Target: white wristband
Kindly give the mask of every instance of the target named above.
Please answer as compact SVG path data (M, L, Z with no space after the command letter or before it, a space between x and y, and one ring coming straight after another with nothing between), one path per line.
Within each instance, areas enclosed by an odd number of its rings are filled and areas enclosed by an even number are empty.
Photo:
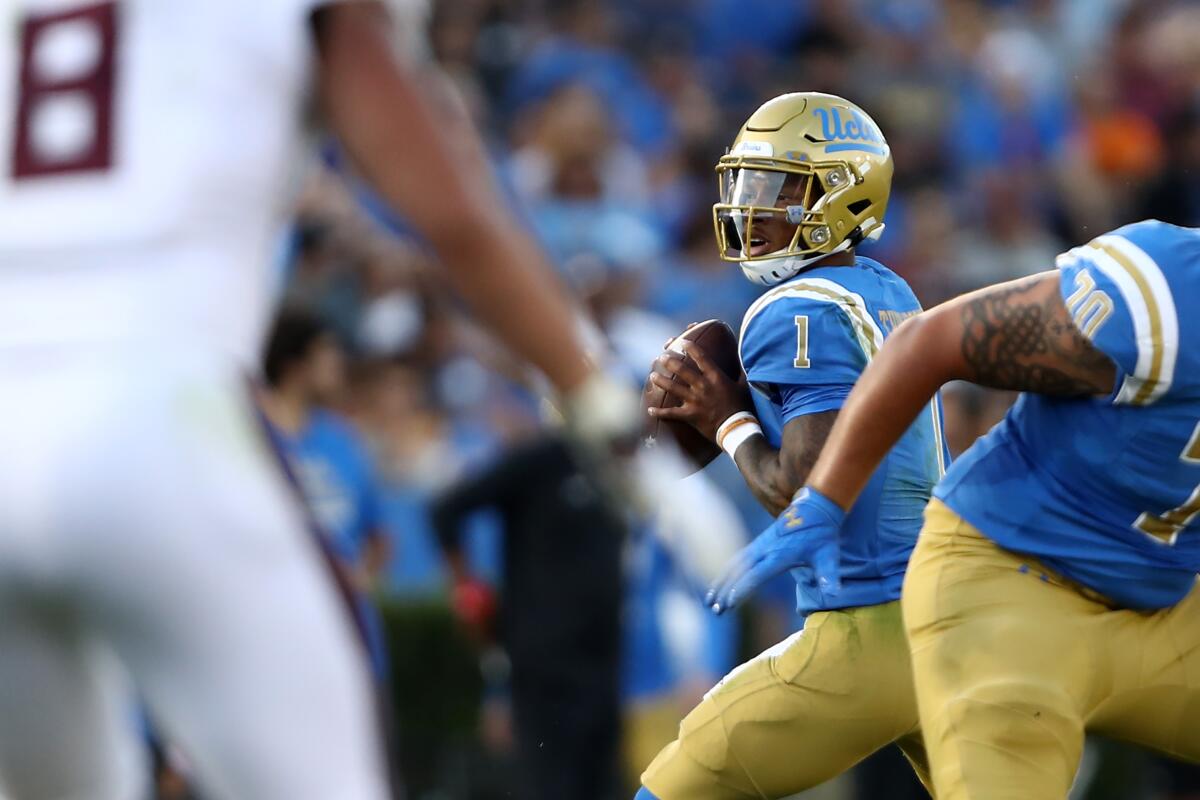
M729 417L719 426L716 436L717 443L731 458L735 458L736 451L741 445L754 436L763 434L762 429L756 417L748 412L737 412Z

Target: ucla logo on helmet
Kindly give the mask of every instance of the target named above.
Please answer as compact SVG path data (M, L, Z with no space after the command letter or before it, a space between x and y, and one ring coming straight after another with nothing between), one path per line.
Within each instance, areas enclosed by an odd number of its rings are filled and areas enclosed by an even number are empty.
M828 143L823 150L828 153L859 150L882 156L886 154L886 144L878 128L863 114L853 109L817 108L812 110L821 120L823 137Z

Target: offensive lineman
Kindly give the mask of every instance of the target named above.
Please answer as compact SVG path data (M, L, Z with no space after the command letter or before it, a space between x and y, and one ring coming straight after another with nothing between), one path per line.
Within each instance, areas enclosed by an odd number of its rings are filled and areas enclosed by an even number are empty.
M943 383L956 378L1024 393L1002 422L964 453L937 488L906 578L902 605L913 658L918 703L938 800L1058 800L1069 793L1087 730L1148 747L1179 759L1200 762L1200 535L1200 363L1196 359L1200 320L1189 312L1191 300L1200 297L1200 231L1146 220L1116 230L1058 257L1058 270L990 287L950 301L905 324L889 341L849 398L804 491L717 584L714 601L721 606L750 591L768 576L801 563L816 564L824 585L835 589L841 519L882 456Z
M322 0L15 0L0 16L0 744L0 791L20 800L137 798L142 781L134 734L126 723L125 684L131 680L164 731L186 751L206 796L258 800L378 800L390 795L365 660L346 611L257 425L244 375L252 373L270 307L271 261L301 143L301 121L311 82L329 125L366 179L428 239L475 312L508 344L544 371L561 391L576 437L602 460L612 434L636 426L636 404L592 369L581 347L570 302L488 183L480 149L462 120L445 120L425 98L419 76L393 58L381 4Z
M880 234L893 176L890 151L874 122L858 107L841 98L819 93L794 93L772 99L751 116L718 166L722 200L713 208L722 258L739 262L748 279L771 287L748 309L741 328L740 357L753 391L753 403L694 346L688 345L699 371L673 356L661 360L651 380L680 399L681 407L651 410L662 418L685 419L724 447L763 506L777 514L802 485L855 381L898 321L919 312L920 305L903 279L876 261L854 254L857 243ZM943 443L939 402L927 400L922 415L894 447L850 515L842 564L847 576L845 591L836 597L824 593L810 569L795 569L798 612L806 616L803 630L728 674L681 723L678 739L664 749L643 774L638 800L731 800L784 797L826 781L889 743L897 742L926 784L927 774L898 599L907 562L919 529L921 512L949 457Z

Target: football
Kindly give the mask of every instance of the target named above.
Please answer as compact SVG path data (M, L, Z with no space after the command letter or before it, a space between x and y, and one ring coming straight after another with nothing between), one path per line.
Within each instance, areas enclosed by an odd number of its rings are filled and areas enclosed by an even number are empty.
M682 355L684 342L693 342L701 347L710 360L732 379L739 380L742 373L738 349L738 337L729 325L720 320L712 319L695 325L671 341L666 349ZM664 420L647 415L642 444L647 447L657 447L665 437L674 441L696 469L701 469L721 454L720 448L690 425L682 421ZM680 404L676 398L653 384L647 376L643 392L643 408L670 407ZM688 356L684 355L685 360L694 364Z

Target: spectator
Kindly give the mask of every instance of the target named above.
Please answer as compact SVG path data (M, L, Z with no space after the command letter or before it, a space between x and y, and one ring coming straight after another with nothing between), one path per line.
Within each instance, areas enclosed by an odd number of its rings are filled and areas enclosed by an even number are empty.
M625 261L656 254L660 246L655 229L642 217L648 197L649 183L645 165L633 150L616 139L601 100L584 84L570 84L558 90L541 105L529 142L514 153L509 165L509 177L531 223L548 249L561 262L585 252L599 252L609 257Z
M430 513L432 499L493 456L497 437L478 422L457 423L444 405L436 402L433 376L403 362L389 360L366 363L356 384L356 417L369 437L382 476L381 521L395 552L382 578L387 595L416 602L449 595L449 570L437 539ZM483 518L468 521L473 536L468 539L472 569L495 575L497 558L486 546L494 528Z
M386 663L379 617L365 597L375 585L388 558L388 543L380 526L380 505L377 478L363 441L351 424L330 408L345 388L344 356L334 333L320 318L301 310L284 310L277 318L267 346L263 371L268 382L258 397L272 436L311 511L325 550L342 584L349 589L376 674L382 676Z
M433 521L459 585L470 583L462 553L463 524L469 513L492 507L502 516L504 535L504 564L498 630L512 663L511 692L523 786L519 796L533 800L607 800L615 790L619 728L620 604L620 554L624 525L581 474L560 438L542 436L503 455L492 467L450 489L434 504Z
M281 313L269 340L264 370L268 385L261 394L262 408L329 546L346 577L361 591L373 587L387 561L387 542L379 526L379 485L365 443L350 422L330 408L345 388L344 354L330 329L315 316L297 309Z

